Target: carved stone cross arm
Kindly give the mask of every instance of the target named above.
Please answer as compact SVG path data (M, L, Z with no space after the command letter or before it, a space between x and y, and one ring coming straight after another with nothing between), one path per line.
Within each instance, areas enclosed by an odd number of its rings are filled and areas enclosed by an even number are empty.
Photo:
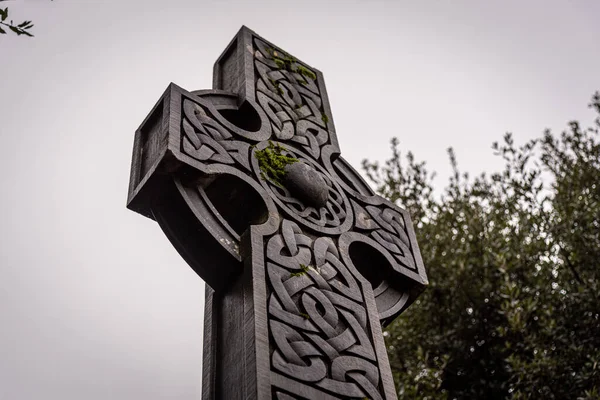
M215 64L213 90L188 92L172 83L136 132L128 202L129 208L157 221L180 254L207 284L203 385L203 399L234 399L351 398L392 399L396 397L380 325L393 321L416 297L428 282L408 213L374 193L341 156L322 73L243 27Z

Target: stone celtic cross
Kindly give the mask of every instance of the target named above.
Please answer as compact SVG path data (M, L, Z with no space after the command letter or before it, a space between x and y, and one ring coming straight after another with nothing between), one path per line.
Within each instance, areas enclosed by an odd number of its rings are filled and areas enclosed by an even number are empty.
M213 90L187 91L172 83L136 132L127 207L157 222L187 263L207 283L205 313L203 376L203 399L328 399L341 398L396 399L395 391L381 328L403 312L428 282L408 213L375 194L341 156L322 73L262 38L243 26L214 65Z

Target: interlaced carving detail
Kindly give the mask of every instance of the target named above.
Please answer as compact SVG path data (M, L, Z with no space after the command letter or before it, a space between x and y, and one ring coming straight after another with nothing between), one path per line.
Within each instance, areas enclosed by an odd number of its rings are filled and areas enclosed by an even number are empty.
M208 106L202 104L202 100L194 101L187 98L183 100L183 111L184 117L182 120L183 135L182 136L182 151L197 160L204 162L216 163L232 165L236 163L244 169L250 171L249 158L250 144L240 140L236 140L233 134L218 121L219 117L213 114Z
M205 331L204 399L221 398L331 399L342 398L394 399L394 387L379 323L387 324L412 302L427 281L410 219L405 211L377 196L341 156L322 74L258 37L244 26L215 64L214 89L189 92L172 83L136 132L128 207L156 220L185 260L213 288L207 292ZM276 156L290 155L284 163Z
M270 293L268 298L269 327L272 339L272 366L274 370L304 384L313 386L338 396L377 399L381 399L380 380L370 323L360 283L343 262L333 239L328 237L312 238L303 232L299 226L292 221L284 220L278 233L268 239L266 251L266 265Z
M399 213L391 208L384 205L377 206L369 205L362 206L357 202L353 200L351 201L355 215L355 227L361 230L367 231L367 234L382 246L403 266L412 270L417 271L413 252L403 216Z
M279 140L287 140L299 146L313 158L319 159L322 147L330 141L327 125L328 119L323 108L323 103L315 74L297 60L284 53L270 47L259 39L255 38L254 66L256 73L256 97L258 102L267 114L275 136Z
M299 222L312 229L327 228L333 229L338 228L345 224L346 220L352 217L352 210L349 202L340 186L330 177L326 171L311 159L306 157L301 153L282 147L282 154L290 156L298 160L298 162L303 162L313 166L315 171L323 178L327 185L328 189L328 199L325 206L318 208L306 204L293 195L284 185L278 185L272 181L261 177L261 172L255 164L255 174L261 181L262 185L268 189L272 194L274 199L288 214Z

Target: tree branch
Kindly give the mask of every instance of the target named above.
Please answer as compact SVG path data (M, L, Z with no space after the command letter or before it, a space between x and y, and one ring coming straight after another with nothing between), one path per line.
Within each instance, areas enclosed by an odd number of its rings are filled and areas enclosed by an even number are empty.
M579 283L587 288L587 286L577 271L575 267L572 263L566 251L562 246L558 245L560 249L560 252L563 256L565 260L568 267L573 274L575 278Z

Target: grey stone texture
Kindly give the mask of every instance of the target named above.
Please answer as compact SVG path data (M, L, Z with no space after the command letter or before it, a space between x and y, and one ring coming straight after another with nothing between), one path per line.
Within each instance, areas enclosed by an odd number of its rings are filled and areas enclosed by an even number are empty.
M243 26L214 65L213 89L189 92L171 83L135 134L128 203L129 208L155 221L194 271L207 283L205 313L203 399L328 399L343 398L396 399L395 391L381 328L390 322L412 303L428 282L409 214L376 194L341 156L322 73L262 38ZM282 185L259 163L256 156L276 145L284 156L298 160L284 167ZM275 155L272 162L273 171L281 171Z

